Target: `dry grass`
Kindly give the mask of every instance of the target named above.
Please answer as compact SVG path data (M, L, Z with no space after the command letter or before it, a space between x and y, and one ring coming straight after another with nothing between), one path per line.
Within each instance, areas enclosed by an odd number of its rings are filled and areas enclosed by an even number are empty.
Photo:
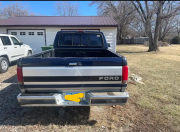
M180 87L179 89L180 83L180 45L175 45L168 47L161 47L159 52L143 52L147 51L147 47L139 45L133 46L127 46L123 45L117 47L117 52L123 55L127 58L130 71L130 74L134 73L142 77L145 85L138 84L136 85L128 85L128 90L131 96L135 98L134 102L138 108L143 110L142 112L148 111L152 113L151 118L145 125L147 125L153 121L155 126L158 124L162 125L164 129L165 128L170 131L180 131ZM139 118L143 120L150 117L144 116Z
M110 106L92 107L85 107L79 108L77 113L67 112L65 118L60 118L57 112L57 108L48 108L36 107L32 108L28 107L20 107L16 99L16 97L20 91L18 89L16 73L16 65L10 67L9 72L0 75L0 132L15 131L21 132L28 131L34 131L38 132L43 131L81 131L85 132L94 131L112 131L127 132L131 131L133 132L138 131L146 132L161 131L165 132L174 131L180 131L180 82L180 46L176 45L169 47L161 47L159 52L146 52L148 48L141 45L131 46L124 46L117 46L117 52L123 55L127 58L130 71L130 74L135 74L141 76L145 85L140 84L134 85L129 83L127 90L130 95L128 102L125 106L117 106L114 108Z

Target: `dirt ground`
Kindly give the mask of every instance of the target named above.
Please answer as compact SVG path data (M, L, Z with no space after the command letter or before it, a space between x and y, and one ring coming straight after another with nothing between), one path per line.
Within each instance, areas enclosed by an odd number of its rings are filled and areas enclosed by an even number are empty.
M121 54L127 57L130 73L137 74L141 76L145 85L139 84L128 84L127 92L128 90L130 97L127 104L123 106L106 106L78 107L77 112L69 111L66 112L64 117L59 117L58 111L58 107L20 107L17 101L16 97L20 92L18 88L16 72L16 63L12 64L7 73L0 74L0 132L9 132L14 131L21 132L32 132L49 131L53 132L60 131L88 131L108 131L131 132L152 132L156 131L161 132L167 132L180 131L180 93L179 89L180 83L180 46L166 47L161 48L159 53L147 53L147 47L143 47L142 45L130 46L126 46L117 46L117 53ZM164 93L161 93L163 89Z

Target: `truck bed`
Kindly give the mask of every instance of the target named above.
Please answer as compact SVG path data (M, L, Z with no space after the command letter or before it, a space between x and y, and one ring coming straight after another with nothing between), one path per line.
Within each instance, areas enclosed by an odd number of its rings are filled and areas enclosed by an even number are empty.
M118 57L120 56L114 53L109 50L103 49L52 49L47 51L31 56L32 57Z
M51 49L38 54L33 55L25 58L21 58L20 61L21 63L19 64L23 67L32 67L37 66L37 67L56 66L69 66L69 63L77 63L76 67L77 66L123 66L127 65L127 63L126 58L110 51L111 50L103 49L72 49L74 50L68 49Z

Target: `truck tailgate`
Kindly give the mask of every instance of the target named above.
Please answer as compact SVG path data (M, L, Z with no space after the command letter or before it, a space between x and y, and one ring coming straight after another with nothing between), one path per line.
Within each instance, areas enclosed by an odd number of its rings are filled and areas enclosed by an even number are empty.
M55 92L78 91L119 91L121 90L123 86L122 81L122 71L123 61L121 57L117 57L113 58L100 58L96 59L92 58L83 58L76 60L78 58L68 58L64 59L60 58L43 58L36 58L36 61L38 61L37 66L35 61L29 62L33 59L26 58L26 61L21 61L25 64L22 64L23 77L24 83L24 88L29 92ZM28 63L25 62L29 59ZM42 63L40 62L43 61ZM48 62L47 64L45 63Z

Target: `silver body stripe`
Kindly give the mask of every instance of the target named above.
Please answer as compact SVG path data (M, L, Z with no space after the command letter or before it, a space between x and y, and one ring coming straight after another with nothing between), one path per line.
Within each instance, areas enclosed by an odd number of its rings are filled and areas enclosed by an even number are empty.
M25 77L36 76L34 77L43 76L117 76L122 75L122 66L77 66L67 67L63 66L65 67L23 67L23 76Z
M119 81L82 81L80 82L24 82L25 85L47 85L45 84L50 85L55 85L60 84L64 85L75 84L120 84L123 82Z

